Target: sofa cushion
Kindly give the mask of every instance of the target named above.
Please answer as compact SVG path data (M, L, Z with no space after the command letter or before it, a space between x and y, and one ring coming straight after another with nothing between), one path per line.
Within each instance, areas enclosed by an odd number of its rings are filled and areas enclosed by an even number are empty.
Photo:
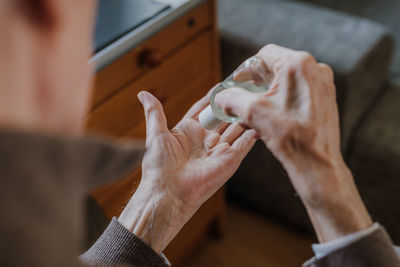
M395 54L392 61L391 74L389 78L393 81L400 78L400 33L399 29L400 21L400 1L396 0L350 0L352 1L344 0L295 0L297 2L305 2L347 13L371 19L389 27L394 35L395 43ZM289 1L294 1L292 0L286 0Z
M368 208L374 219L384 225L390 234L394 241L400 243L400 229L399 225L400 211L400 104L400 85L391 84L387 89L376 106L372 110L370 114L355 135L354 142L350 150L348 161L354 175L356 183L363 198Z
M223 72L226 77L231 72L246 58L254 54L265 44L274 43L294 49L308 51L314 55L318 61L326 63L332 67L335 72L341 116L343 147L346 148L353 127L368 105L373 100L374 96L387 76L393 45L391 36L386 28L371 21L306 4L302 4L284 1L260 0L219 0L219 15L221 39L221 49Z

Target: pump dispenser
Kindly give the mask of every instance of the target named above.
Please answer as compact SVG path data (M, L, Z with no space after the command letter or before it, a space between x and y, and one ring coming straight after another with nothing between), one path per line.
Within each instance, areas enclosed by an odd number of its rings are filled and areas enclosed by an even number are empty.
M240 88L253 93L260 93L268 91L272 76L264 62L258 57L255 56L248 59L226 79L221 83L216 86L212 93L210 100L210 105L199 114L199 123L205 128L209 130L215 130L224 122L233 123L242 121L240 118L226 115L215 103L215 98L217 94L224 90L231 88Z

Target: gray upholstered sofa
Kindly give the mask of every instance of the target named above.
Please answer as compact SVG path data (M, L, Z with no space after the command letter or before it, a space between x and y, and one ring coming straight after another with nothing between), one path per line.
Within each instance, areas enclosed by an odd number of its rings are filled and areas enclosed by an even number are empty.
M393 54L394 41L389 29L373 21L304 3L275 0L219 0L219 12L223 74L226 76L246 58L252 55L267 43L276 43L290 48L309 51L321 62L327 63L334 69L341 120L342 148L346 160L353 171L362 196L375 220L385 225L395 241L400 242L400 87L387 81L390 64ZM304 209L290 184L287 174L261 142L257 144L228 185L228 198L303 229L312 229Z

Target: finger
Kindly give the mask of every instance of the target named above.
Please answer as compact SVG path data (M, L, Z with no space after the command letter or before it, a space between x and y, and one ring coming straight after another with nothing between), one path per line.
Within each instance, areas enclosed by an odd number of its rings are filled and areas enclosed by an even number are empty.
M232 88L223 91L216 96L215 102L219 108L221 108L225 114L240 117L243 123L251 128L254 128L253 122L256 121L255 118L259 112L266 112L269 107L269 102L267 98L262 94L258 94L249 92L245 90L238 88Z
M261 58L264 62L269 70L275 75L279 73L281 69L285 69L290 66L293 67L293 66L303 68L305 63L311 63L315 64L317 63L314 57L309 53L305 51L299 51L293 50L276 45L271 44L264 47L258 52L257 56Z
M235 140L242 135L245 131L239 124L240 123L236 123L230 125L221 136L220 140L219 138L219 143L229 143L231 146Z
M328 79L329 82L334 82L334 73L331 67L328 65L324 63L319 63L318 65L325 78Z
M257 140L257 132L254 130L246 130L241 136L234 141L231 147L233 150L240 154L241 158L244 158L248 153L254 145Z
M216 132L220 135L222 135L225 131L231 124L229 123L225 123L225 122L221 124L216 130Z
M204 146L207 150L211 150L213 148L217 145L220 138L220 136L217 132L213 132L207 136L204 140Z
M184 116L183 119L187 119L189 118L194 119L198 119L198 116L202 110L203 110L210 104L210 100L211 94L214 89L216 86L213 87L213 88L209 90L207 94L193 105Z
M277 74L282 66L281 65L281 61L282 57L292 54L296 51L290 49L273 44L269 44L265 46L257 53L257 56L261 58L264 62L268 68L273 74Z
M157 98L156 98L151 94L145 91L138 93L138 98L144 108L145 115L146 121L146 141L150 141L153 137L164 133L169 132L165 115L163 109L162 105Z

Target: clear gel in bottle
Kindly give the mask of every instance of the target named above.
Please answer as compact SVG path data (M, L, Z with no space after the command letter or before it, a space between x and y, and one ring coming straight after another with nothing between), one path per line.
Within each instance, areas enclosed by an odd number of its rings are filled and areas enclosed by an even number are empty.
M209 130L215 130L224 122L233 123L242 121L240 118L226 115L215 103L215 98L217 94L224 90L231 88L240 88L255 93L267 92L270 85L271 75L262 59L255 56L248 59L235 70L229 77L219 84L216 87L213 91L210 100L210 105L199 114L199 123L205 128Z

